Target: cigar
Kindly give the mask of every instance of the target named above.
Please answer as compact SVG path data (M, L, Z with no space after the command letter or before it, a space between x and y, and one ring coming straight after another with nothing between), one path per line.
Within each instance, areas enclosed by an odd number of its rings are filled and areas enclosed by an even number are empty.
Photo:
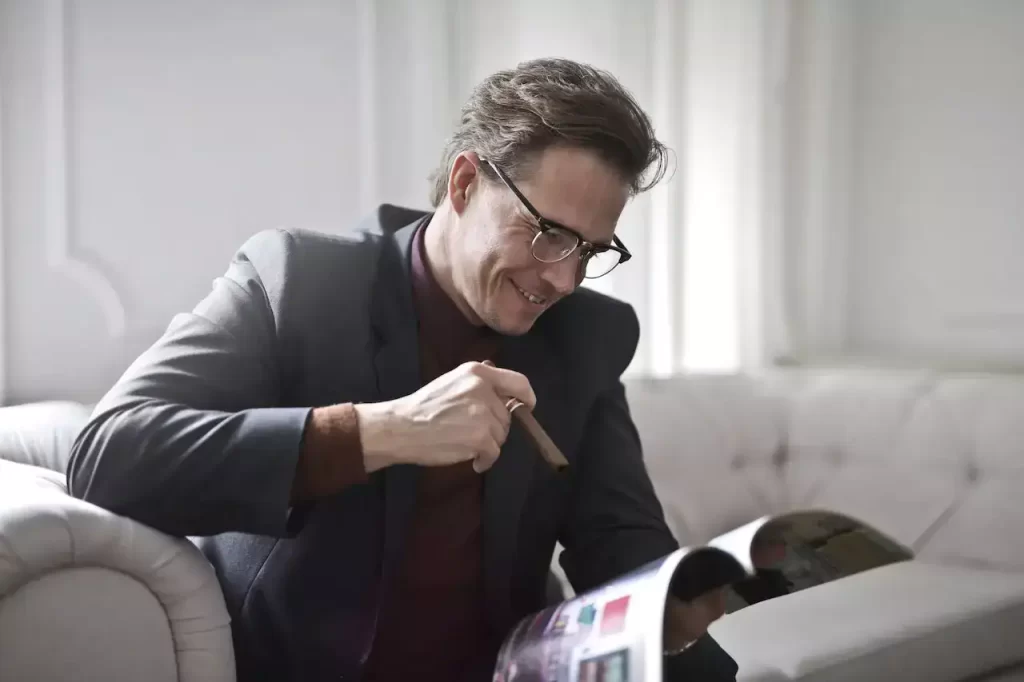
M556 472L560 471L568 467L568 461L560 450L536 419L529 408L523 403L516 399L511 399L505 404L511 415L519 422L541 456Z

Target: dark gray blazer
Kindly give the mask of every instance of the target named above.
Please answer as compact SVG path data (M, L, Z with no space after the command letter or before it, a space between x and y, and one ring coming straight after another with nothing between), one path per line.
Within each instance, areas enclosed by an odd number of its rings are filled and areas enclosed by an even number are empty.
M240 681L356 679L372 644L374 617L398 565L419 469L402 465L371 474L369 482L300 508L289 508L289 494L307 418L312 406L386 400L409 394L422 385L418 364L417 321L411 298L409 251L413 229L427 214L384 204L358 228L342 236L283 230L258 233L241 248L225 274L192 313L176 316L161 339L136 360L101 402L73 448L67 477L72 494L176 536L205 536L198 542L218 572L232 619ZM638 324L631 307L584 288L556 305L524 336L503 338L496 363L528 375L538 398L535 415L572 463L565 474L553 474L515 428L484 483L484 559L487 607L496 633L506 633L519 618L543 607L550 556L557 540L567 548L561 560L576 590L585 591L677 548L642 462L640 445L619 379L638 343ZM673 679L732 680L736 665L709 637L697 647L671 661ZM485 652L473 680L488 680L495 652Z

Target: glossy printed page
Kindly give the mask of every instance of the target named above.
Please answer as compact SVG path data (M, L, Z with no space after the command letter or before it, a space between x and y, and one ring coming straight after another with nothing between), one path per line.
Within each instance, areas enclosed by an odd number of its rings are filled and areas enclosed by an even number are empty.
M662 632L665 603L671 579L686 550L680 550L602 587L542 611L521 621L506 640L499 654L493 680L499 682L641 682L661 679Z

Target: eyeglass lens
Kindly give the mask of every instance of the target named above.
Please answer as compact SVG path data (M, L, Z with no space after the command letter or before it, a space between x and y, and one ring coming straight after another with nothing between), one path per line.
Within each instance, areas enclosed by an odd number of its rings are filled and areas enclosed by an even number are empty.
M555 227L550 227L536 235L532 245L532 251L535 258L539 261L546 263L558 262L569 256L576 248L579 242L576 236L566 231L561 230ZM584 257L582 265L584 277L593 279L604 275L611 271L620 262L620 254L612 249L602 251L589 251Z

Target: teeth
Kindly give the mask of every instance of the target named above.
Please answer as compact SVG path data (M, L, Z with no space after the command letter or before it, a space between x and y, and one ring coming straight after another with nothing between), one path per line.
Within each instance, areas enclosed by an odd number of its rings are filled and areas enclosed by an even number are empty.
M526 291L517 285L513 281L513 286L528 300L536 305L541 305L545 303L545 299L536 296Z

